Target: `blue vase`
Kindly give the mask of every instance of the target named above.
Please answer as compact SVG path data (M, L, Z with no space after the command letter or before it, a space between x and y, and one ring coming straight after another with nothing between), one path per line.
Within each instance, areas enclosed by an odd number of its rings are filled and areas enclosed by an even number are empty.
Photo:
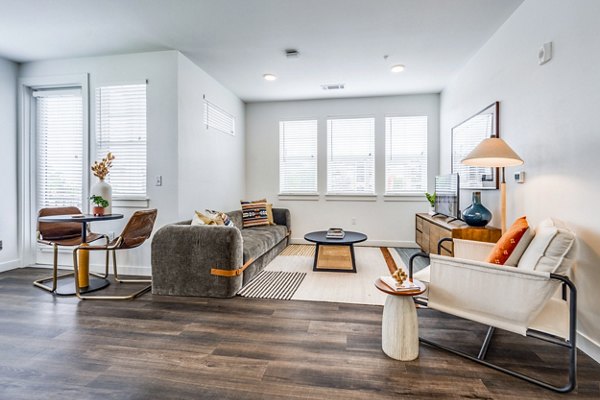
M492 213L486 208L481 204L481 192L473 192L472 196L472 200L473 204L464 210L462 214L462 218L468 225L481 227L485 226L490 222L492 217Z

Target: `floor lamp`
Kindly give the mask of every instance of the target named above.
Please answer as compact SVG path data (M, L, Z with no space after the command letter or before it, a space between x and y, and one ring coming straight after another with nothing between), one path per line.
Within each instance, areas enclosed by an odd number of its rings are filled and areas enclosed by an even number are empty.
M501 168L501 181L500 185L501 195L501 225L502 233L506 232L506 192L505 167L522 165L524 162L512 149L505 141L497 137L493 136L484 140L473 149L461 162L467 166Z

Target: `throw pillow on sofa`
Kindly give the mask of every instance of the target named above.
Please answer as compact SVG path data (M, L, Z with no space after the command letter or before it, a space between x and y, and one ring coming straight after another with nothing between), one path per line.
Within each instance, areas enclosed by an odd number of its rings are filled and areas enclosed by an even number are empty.
M225 213L220 211L205 209L206 213L212 218L215 219L220 218L225 226L235 226L235 225L228 215Z
M267 208L267 202L265 198L260 200L252 201L241 201L242 215L243 228L270 225Z
M220 226L225 225L224 221L223 220L220 216L214 216L206 215L198 211L195 211L191 224L192 225L215 225L213 226L222 225Z
M519 260L532 240L534 235L525 217L521 217L515 221L511 227L504 233L493 248L486 261L492 263L499 265L517 266Z

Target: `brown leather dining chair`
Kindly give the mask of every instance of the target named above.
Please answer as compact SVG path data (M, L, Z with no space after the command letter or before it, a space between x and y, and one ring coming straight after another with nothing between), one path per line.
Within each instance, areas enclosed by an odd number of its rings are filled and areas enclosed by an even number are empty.
M77 246L73 251L73 258L75 274L78 274L78 251L81 249L91 251L103 251L112 252L113 258L114 278L117 283L149 283L151 284L129 295L113 296L115 295L105 296L99 295L93 296L81 295L78 279L75 280L76 296L81 299L112 300L130 300L150 290L152 279L120 279L118 275L116 255L116 250L126 250L135 248L141 246L151 235L157 215L157 209L137 210L131 217L120 235L112 241L104 246Z
M52 246L53 248L53 275L33 282L34 286L50 292L55 292L57 287L57 280L64 277L73 276L74 272L58 275L58 249L62 246L68 247L82 245L82 224L75 222L55 222L51 223L45 222L38 222L37 237L37 243ZM81 211L76 207L52 207L39 210L38 217L64 215L81 214ZM101 234L94 233L87 231L87 243L91 242L104 238L108 244L108 236ZM100 278L106 278L108 274L109 255L107 251L106 258L106 267L104 275L91 273ZM45 284L49 281L52 281L52 287Z

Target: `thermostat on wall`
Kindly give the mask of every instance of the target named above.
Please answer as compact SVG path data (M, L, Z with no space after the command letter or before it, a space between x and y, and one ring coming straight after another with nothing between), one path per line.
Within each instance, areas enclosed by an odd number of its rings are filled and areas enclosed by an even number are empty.
M523 171L519 171L514 174L515 181L518 183L524 183L525 181L525 172Z

